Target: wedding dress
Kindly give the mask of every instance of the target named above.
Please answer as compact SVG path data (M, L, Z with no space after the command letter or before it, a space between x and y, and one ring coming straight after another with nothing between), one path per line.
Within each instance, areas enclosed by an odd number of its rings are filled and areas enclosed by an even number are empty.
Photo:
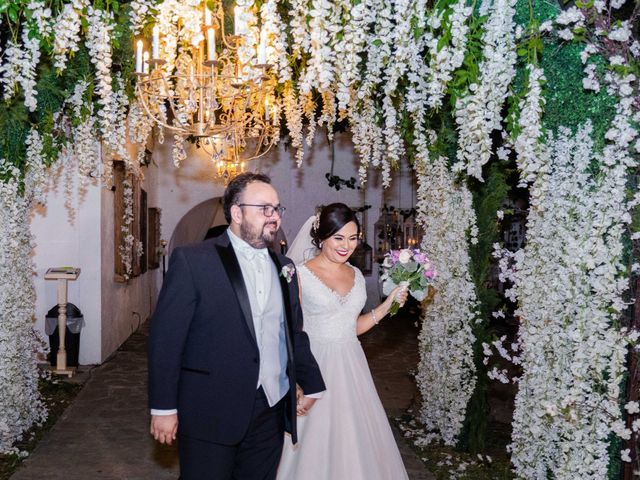
M301 288L305 330L309 336L312 351L319 365L327 387L321 399L317 400L307 415L298 417L298 443L294 446L287 434L277 477L278 480L402 480L408 477L384 410L375 388L364 353L356 335L356 322L366 301L365 279L356 267L354 285L348 294L341 296L323 283L303 264L297 267Z

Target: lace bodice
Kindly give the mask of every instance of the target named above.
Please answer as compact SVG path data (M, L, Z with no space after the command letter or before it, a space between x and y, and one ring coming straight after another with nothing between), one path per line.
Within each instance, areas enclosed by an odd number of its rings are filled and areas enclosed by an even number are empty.
M366 287L364 278L360 270L352 266L355 273L354 284L350 292L343 297L330 288L303 264L297 266L302 292L302 304L304 320L304 329L313 341L327 341L331 342L352 341L357 340L356 329L356 322L366 301Z

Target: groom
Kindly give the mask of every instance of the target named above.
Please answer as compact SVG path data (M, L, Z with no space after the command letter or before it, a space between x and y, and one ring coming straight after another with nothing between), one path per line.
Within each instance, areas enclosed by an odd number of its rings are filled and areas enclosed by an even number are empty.
M230 182L224 194L224 214L230 225L226 233L202 243L175 249L171 257L169 267L151 323L149 343L149 395L151 411L151 433L159 442L171 444L177 435L182 480L251 480L274 479L282 449L285 427L296 440L296 382L307 395L322 392L325 388L318 366L310 351L308 338L302 330L302 313L299 301L297 277L286 274L290 260L267 249L279 228L283 211L276 191L270 184L270 178L261 174L243 173ZM298 408L304 412L313 404L313 398L305 397Z

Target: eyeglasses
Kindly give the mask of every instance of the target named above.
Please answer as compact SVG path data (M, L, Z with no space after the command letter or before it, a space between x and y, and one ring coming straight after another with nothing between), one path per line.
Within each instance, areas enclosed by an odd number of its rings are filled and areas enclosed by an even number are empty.
M236 204L240 207L255 207L262 208L263 215L268 218L272 217L275 212L277 212L279 217L282 217L287 208L280 206L275 206L268 204Z

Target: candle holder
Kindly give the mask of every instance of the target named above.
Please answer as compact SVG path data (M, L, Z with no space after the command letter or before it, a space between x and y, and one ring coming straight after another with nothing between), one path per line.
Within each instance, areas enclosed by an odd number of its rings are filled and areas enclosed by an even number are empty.
M224 179L243 169L245 162L261 157L275 144L279 135L279 124L276 113L282 111L276 100L275 89L276 82L272 73L272 65L266 62L266 34L262 34L258 50L260 64L251 64L241 49L245 43L245 38L250 32L246 25L242 8L236 7L236 34L226 35L224 29L224 13L222 2L218 2L212 11L203 1L201 9L194 8L202 17L199 33L194 33L195 40L182 47L175 57L175 69L171 72L162 67L167 63L165 58L157 58L166 46L160 33L164 29L157 25L153 29L152 44L153 58L145 62L144 42L137 40L136 57L137 77L136 96L145 114L165 129L187 138L221 138L224 143L225 158ZM212 151L212 160L217 164L220 160L219 151ZM147 65L151 65L151 73L143 71ZM274 113L272 122L268 108L272 108ZM265 109L265 100L269 105Z

